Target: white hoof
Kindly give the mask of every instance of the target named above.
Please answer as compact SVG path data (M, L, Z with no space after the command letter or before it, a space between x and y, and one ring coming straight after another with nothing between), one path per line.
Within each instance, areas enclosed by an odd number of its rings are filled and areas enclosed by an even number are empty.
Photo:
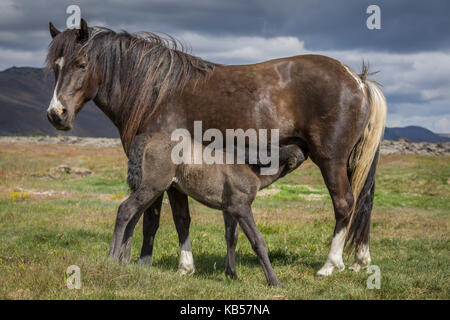
M353 272L358 272L362 269L364 269L368 267L370 265L371 261L370 256L368 257L363 258L365 259L359 259L354 261L353 263L349 268L349 269L355 271Z
M370 254L368 248L368 246L363 246L357 253L353 264L348 268L356 272L358 272L362 269L367 268L371 263L371 259Z
M334 267L332 266L325 266L321 268L317 273L318 276L328 276L332 274Z
M195 271L194 261L192 253L192 251L182 250L181 249L180 256L179 264L178 268L178 272L183 275L190 275L194 273Z
M348 268L351 270L355 272L359 272L361 268L360 264L356 262L355 262Z
M193 265L179 265L178 270L177 272L181 274L182 275L191 275L195 273L195 266Z
M328 262L327 261L324 265L317 273L318 276L330 276L333 272L335 268L340 272L343 272L341 271L345 270L345 266L342 262L335 264Z

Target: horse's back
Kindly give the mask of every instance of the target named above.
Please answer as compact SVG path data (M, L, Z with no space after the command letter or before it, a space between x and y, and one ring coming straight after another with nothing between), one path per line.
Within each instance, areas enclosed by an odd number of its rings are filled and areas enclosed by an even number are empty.
M296 138L299 145L310 151L312 157L329 158L338 155L345 158L361 135L367 121L369 110L366 100L364 83L356 73L344 64L334 59L319 55L301 55L272 60L250 65L234 65L216 66L213 72L202 81L196 81L187 85L181 94L174 96L167 109L160 111L184 116L176 118L172 116L160 117L168 120L158 124L159 128L185 127L192 133L194 121L201 120L203 130L215 128L224 133L227 129L238 128L245 130L252 129L279 129L280 142Z

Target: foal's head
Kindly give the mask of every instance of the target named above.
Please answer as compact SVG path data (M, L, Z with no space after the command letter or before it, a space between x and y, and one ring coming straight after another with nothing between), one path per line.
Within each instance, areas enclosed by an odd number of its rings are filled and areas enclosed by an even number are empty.
M47 68L54 71L55 79L55 88L53 97L47 110L47 117L54 127L59 130L71 130L76 115L81 109L86 102L92 99L97 95L98 87L98 79L92 71L92 67L85 51L85 45L89 38L89 30L85 20L81 19L80 29L68 29L62 32L56 29L52 23L49 24L50 29L50 33L53 39L49 47L49 51L47 57Z

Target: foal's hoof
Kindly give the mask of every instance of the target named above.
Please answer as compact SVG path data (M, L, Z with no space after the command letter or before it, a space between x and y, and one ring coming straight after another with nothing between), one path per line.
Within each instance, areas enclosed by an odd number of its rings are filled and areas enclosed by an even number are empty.
M230 278L234 280L238 280L238 277L236 271L232 271L232 270L227 268L225 271L225 275Z
M226 273L226 276L229 278L233 280L239 280L239 279L236 273L232 274Z
M152 256L143 256L145 257L141 257L138 262L138 265L142 266L151 267L152 265Z
M284 285L282 284L278 281L277 282L269 283L269 286L277 288L284 288Z
M191 275L195 273L195 266L193 265L179 265L177 272L182 275Z

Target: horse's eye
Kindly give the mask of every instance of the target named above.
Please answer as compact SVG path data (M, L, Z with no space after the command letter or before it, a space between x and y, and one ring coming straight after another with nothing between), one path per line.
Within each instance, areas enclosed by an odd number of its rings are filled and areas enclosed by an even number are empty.
M86 63L83 63L79 65L78 68L83 69L87 68L86 67Z

